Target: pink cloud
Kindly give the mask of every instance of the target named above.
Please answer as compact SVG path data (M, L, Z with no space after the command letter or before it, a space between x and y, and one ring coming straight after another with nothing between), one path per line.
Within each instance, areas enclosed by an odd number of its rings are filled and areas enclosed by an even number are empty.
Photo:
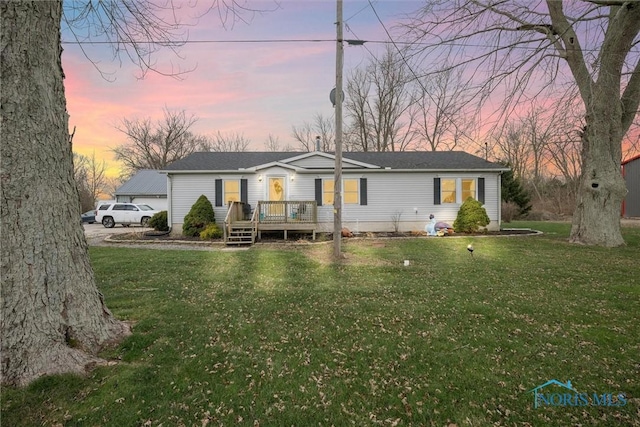
M113 83L104 80L87 59L83 57L76 45L65 45L63 63L66 75L66 90L71 127L75 127L74 148L85 155L94 151L107 160L113 160L109 149L125 142L124 135L113 127L124 118L161 118L165 107L176 110L184 110L201 118L193 129L201 134L240 133L252 141L252 149L261 150L269 134L276 135L283 143L293 143L290 136L292 126L311 120L317 112L331 118L333 111L328 94L335 84L335 42L297 43L190 43L180 48L180 59L167 51L155 56L158 66L164 69L194 69L181 80L149 73L140 81L136 67L128 62L111 64L108 52L98 52L96 45L84 47L105 61L99 64L100 69L115 73ZM262 15L257 14L248 26L239 22L230 32L221 28L218 16L214 14L204 16L189 31L190 40L260 40L277 39L302 40L331 39L335 37L335 3L325 1L299 2L284 1L280 10ZM381 35L382 30L375 21L366 23L362 12L349 21L354 33L370 34L375 27ZM358 66L369 56L367 50L347 48L345 59L345 67ZM346 7L345 17L351 16L365 4L359 2ZM258 2L258 6L272 6L271 2ZM395 7L393 2L381 2Z

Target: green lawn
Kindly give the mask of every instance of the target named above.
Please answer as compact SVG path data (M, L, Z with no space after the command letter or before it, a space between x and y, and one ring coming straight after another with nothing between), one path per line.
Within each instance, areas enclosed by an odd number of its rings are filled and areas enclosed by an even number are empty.
M517 223L511 225L545 230L544 236L497 238L441 238L345 242L346 262L339 266L329 263L331 244L273 248L261 246L244 251L168 251L95 247L90 250L97 279L109 307L118 317L134 322L133 335L103 356L120 363L96 369L85 378L68 375L41 379L24 390L2 389L2 426L204 426L208 425L285 426L405 426L570 425L599 426L640 425L640 228L625 228L626 248L606 249L567 244L569 224ZM534 406L533 388L550 380L570 381L578 393L626 395L625 406ZM567 390L551 385L545 392L562 394ZM476 248L472 258L465 248L469 242Z

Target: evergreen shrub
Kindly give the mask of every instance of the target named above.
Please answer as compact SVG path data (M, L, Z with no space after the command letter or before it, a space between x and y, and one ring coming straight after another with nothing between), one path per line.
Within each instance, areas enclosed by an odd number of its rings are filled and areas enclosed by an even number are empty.
M168 220L168 215L167 211L160 211L154 215L149 221L148 225L157 231L169 231Z
M201 195L191 208L191 209L184 219L182 231L183 231L183 235L190 237L198 237L203 230L207 227L207 225L215 223L215 216L212 204L205 195Z
M208 224L205 229L201 232L200 233L200 238L203 240L209 240L218 239L222 237L223 235L223 231L219 228L217 224Z
M470 197L461 205L455 221L454 222L453 227L456 233L472 233L477 232L480 227L486 227L490 222L490 220L485 209L480 202Z

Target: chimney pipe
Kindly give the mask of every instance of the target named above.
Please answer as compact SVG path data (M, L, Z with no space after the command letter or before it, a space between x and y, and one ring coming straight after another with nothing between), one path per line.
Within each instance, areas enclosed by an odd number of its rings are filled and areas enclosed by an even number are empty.
M316 136L316 151L321 151L321 140L320 136Z

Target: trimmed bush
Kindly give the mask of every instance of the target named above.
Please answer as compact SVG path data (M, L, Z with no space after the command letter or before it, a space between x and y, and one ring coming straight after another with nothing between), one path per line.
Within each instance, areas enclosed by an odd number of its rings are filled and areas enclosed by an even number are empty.
M461 206L458 212L457 217L453 225L455 232L462 233L472 233L477 232L480 227L485 227L491 222L484 208L480 202L470 197L461 205Z
M218 239L222 237L223 235L223 231L215 224L208 224L205 229L201 232L200 233L200 238L203 240L209 240Z
M167 211L160 211L154 215L149 221L149 226L153 228L157 231L169 231L168 220L168 215Z
M215 216L212 204L205 195L201 195L191 208L191 209L184 219L183 226L183 235L191 237L196 237L210 224L215 223Z

